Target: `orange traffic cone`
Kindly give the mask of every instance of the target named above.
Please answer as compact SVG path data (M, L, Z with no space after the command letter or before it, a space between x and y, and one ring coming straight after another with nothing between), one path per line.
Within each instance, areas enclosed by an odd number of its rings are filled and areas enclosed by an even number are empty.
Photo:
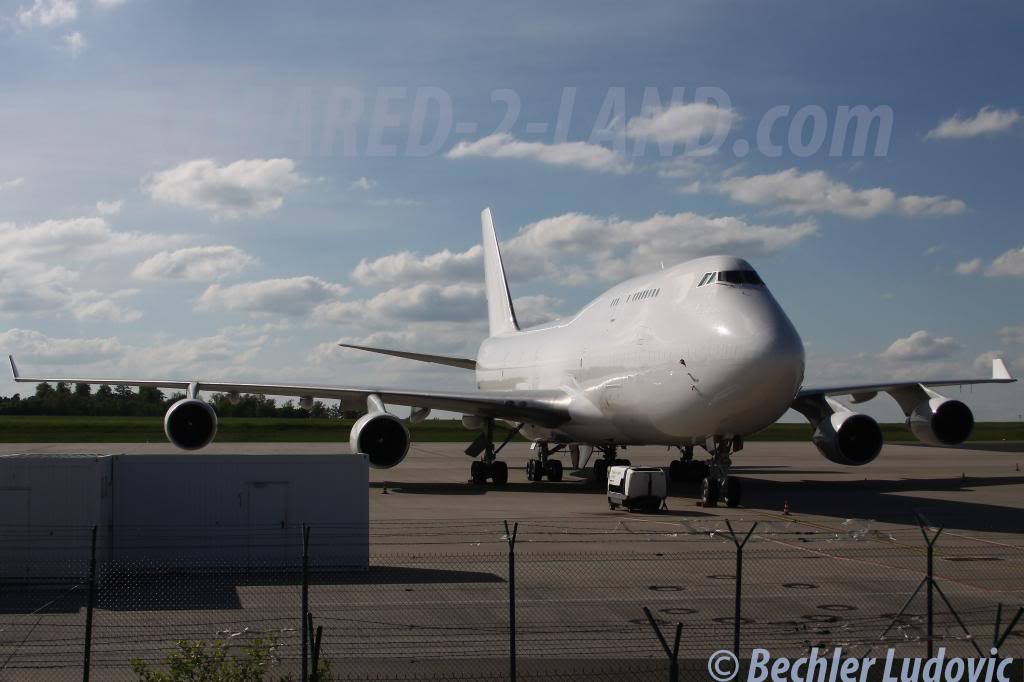
M784 500L783 516L789 516L790 514L788 500Z

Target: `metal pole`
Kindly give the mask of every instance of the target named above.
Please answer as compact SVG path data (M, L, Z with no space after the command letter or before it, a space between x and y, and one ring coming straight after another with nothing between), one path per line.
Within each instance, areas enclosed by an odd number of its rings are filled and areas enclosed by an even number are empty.
M736 561L735 595L734 608L734 654L739 658L740 650L740 633L742 578L743 556L743 550L742 546L737 546Z
M96 550L97 526L93 525L91 536L91 552L88 595L86 618L86 626L84 649L83 672L83 682L89 682L90 675L91 655L92 625L95 600L96 568Z
M519 523L514 524L510 533L507 520L504 524L509 548L508 559L509 603L509 668L510 680L514 682L517 678L516 665L516 610L515 587L515 556L514 547Z
M929 541L927 549L927 655L928 659L933 659L933 600L934 588L933 565L933 545Z
M301 678L302 682L308 682L308 652L307 648L308 638L306 623L307 623L308 605L308 551L310 531L310 527L302 523L303 539L302 570L301 612L300 621L302 658L301 659Z
M738 659L740 655L740 647L742 588L742 560L744 547L758 524L755 522L748 531L742 541L739 540L734 531L728 518L726 524L737 550L736 559L735 591L734 614L734 653Z

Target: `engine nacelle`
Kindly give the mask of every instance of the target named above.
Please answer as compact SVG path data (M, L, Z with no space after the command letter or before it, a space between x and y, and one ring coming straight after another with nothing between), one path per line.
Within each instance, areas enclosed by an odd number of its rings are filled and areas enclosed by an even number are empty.
M367 413L355 422L350 433L350 446L353 453L362 453L368 455L370 465L376 468L392 468L402 462L408 453L411 438L408 429L398 417L386 412Z
M945 398L932 398L918 404L907 418L908 426L917 439L930 445L943 446L957 445L965 441L973 431L974 419L971 410L963 403L957 400Z
M217 420L216 413L210 405L198 399L183 399L174 403L168 410L165 416L164 425L165 433L169 441L179 448L186 450L198 450L208 445L213 440L217 430Z
M825 458L838 464L858 466L869 463L875 459L881 451L883 440L881 429L874 419L866 415L849 411L843 411L834 413L819 423L813 435L813 442Z

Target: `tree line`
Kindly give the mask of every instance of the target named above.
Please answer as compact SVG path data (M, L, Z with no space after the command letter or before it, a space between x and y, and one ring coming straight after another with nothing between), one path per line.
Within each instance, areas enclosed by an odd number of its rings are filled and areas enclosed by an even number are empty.
M61 382L54 385L47 383L37 384L33 395L27 396L16 394L10 397L0 397L0 415L95 416L162 416L173 403L186 396L180 392L167 396L158 388L142 387L137 390L127 385L101 385L94 392L91 385L82 383L70 384ZM362 413L343 410L339 402L315 401L308 411L291 400L279 404L267 396L247 394L233 397L227 394L215 393L207 401L221 417L319 418L326 419L356 418Z

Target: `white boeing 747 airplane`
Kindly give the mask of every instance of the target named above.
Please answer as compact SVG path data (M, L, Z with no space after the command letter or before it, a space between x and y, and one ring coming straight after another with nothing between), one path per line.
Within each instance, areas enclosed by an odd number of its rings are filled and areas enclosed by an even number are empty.
M165 417L165 434L175 446L194 451L212 442L218 425L213 408L198 398L200 391L296 396L307 408L316 397L366 405L367 413L350 429L351 450L367 454L373 467L388 468L398 465L408 453L411 437L403 420L388 411L387 404L412 407L409 422L420 422L433 408L461 413L466 427L482 432L465 452L474 458L471 471L474 482L506 483L509 470L497 455L510 438L496 446L491 435L495 419L510 423L533 442L537 457L527 464L529 480L561 480L563 463L553 455L568 450L575 466L586 466L595 449L601 454L593 469L602 478L620 447L632 445L677 446L681 457L670 465L673 479L701 480L702 503L738 505L741 497L740 480L730 475L731 455L742 448L744 438L773 424L792 406L814 426L813 442L828 460L847 465L864 465L875 459L882 448L882 433L875 420L836 401L833 396L848 395L852 403L864 402L886 391L904 411L908 427L919 440L934 445L957 445L969 437L975 420L965 403L940 396L934 387L1014 381L1001 360L994 360L991 378L879 382L871 384L803 387L805 360L802 338L761 279L745 260L728 256L704 257L631 279L604 292L572 317L521 330L509 292L489 208L482 212L486 294L490 333L473 359L355 346L347 347L475 371L478 390L466 393L386 388L184 380L25 378L10 361L17 382L72 382L184 389L187 396L170 407ZM705 463L693 460L695 445L711 455Z

